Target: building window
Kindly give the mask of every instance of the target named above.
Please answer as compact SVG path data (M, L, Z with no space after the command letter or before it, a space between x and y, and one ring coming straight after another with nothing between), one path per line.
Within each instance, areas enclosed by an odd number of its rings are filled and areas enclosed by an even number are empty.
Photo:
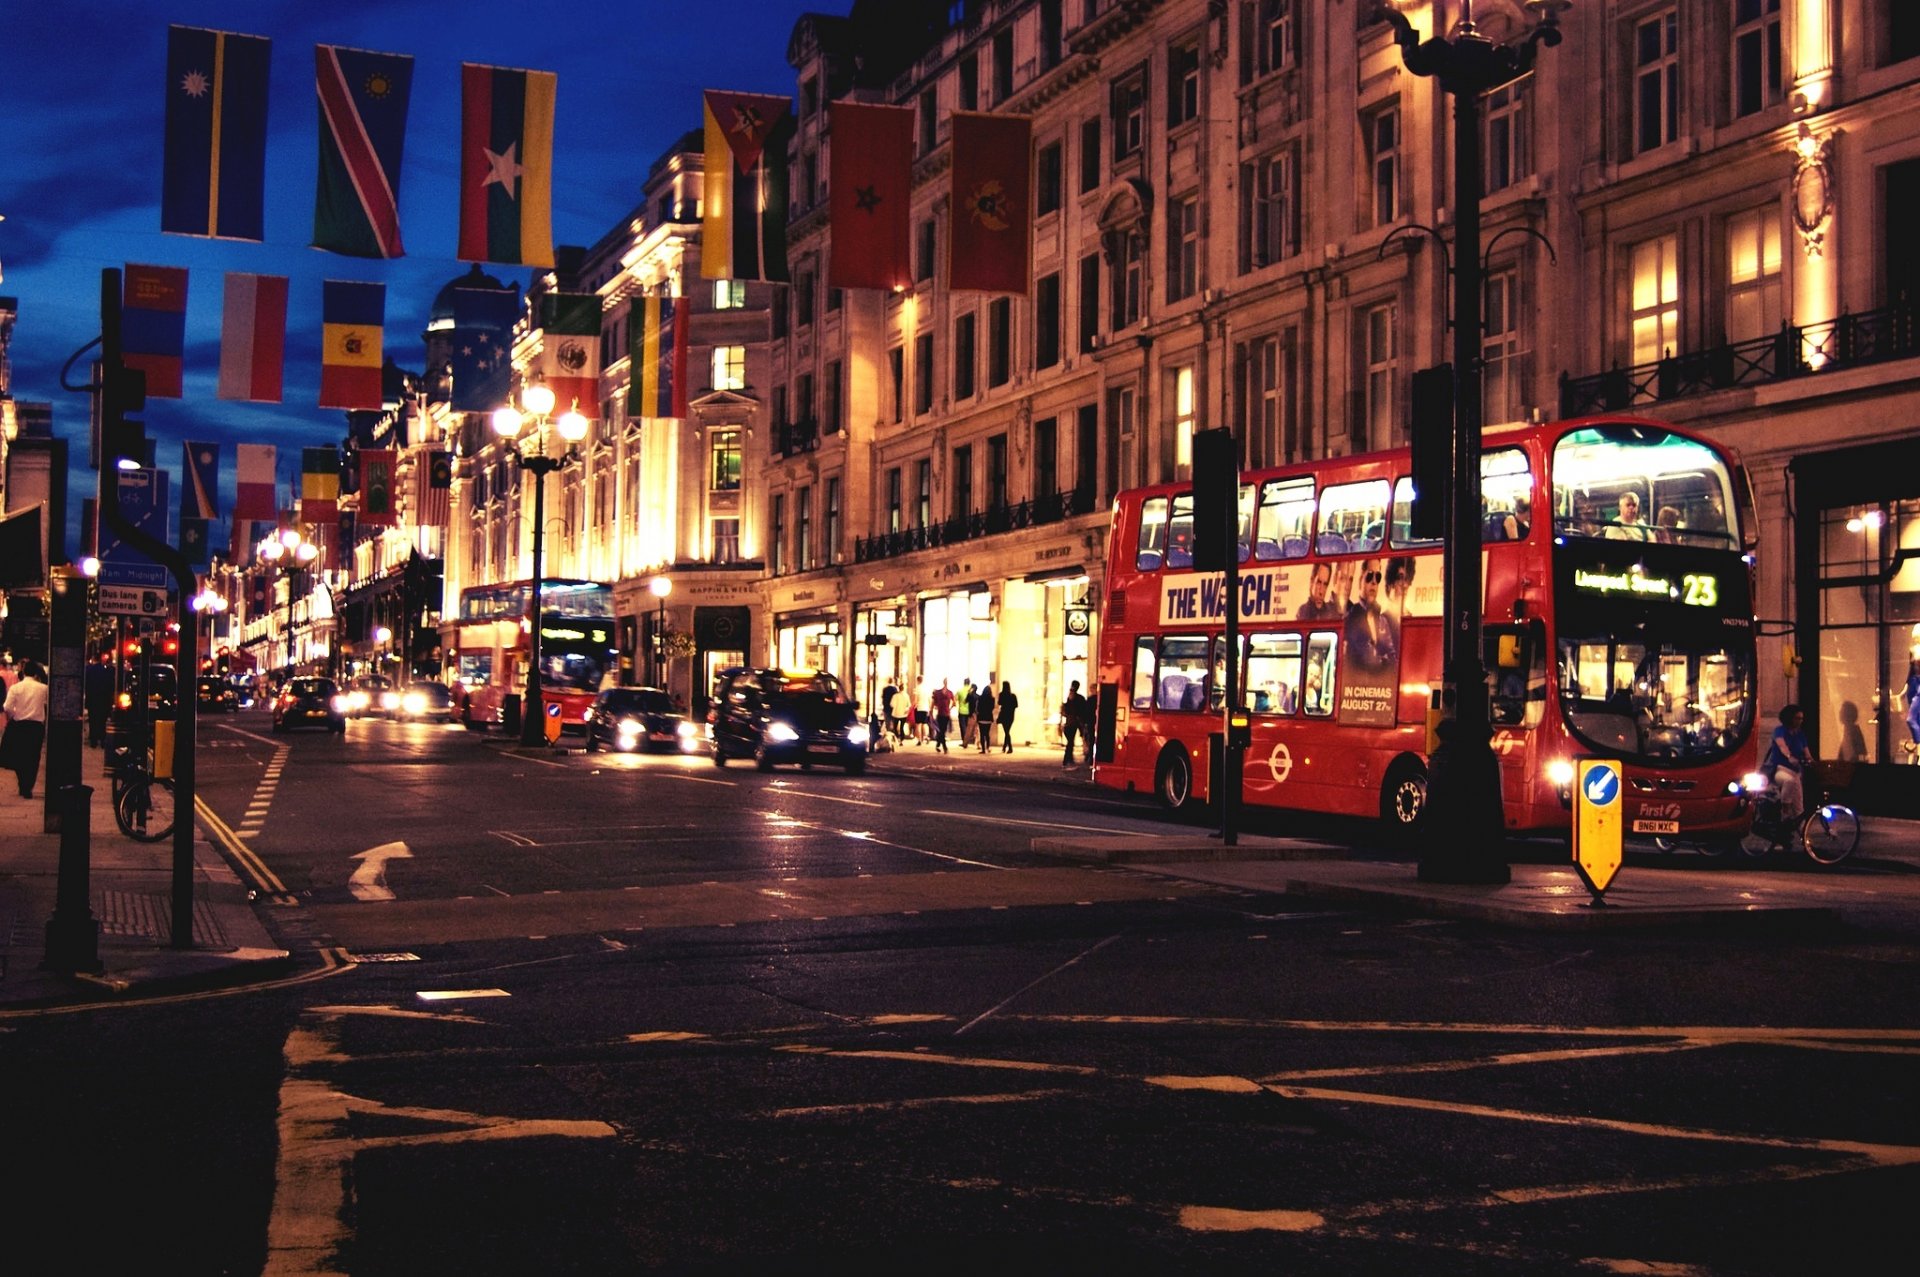
M746 282L739 280L714 280L712 305L714 310L740 309L744 307L746 302Z
M1253 37L1246 45L1252 54L1252 65L1248 69L1243 62L1243 83L1254 75L1263 76L1289 67L1294 63L1296 39L1294 9L1296 0L1259 0L1252 10L1255 26Z
M1882 12L1882 54L1878 65L1888 65L1920 55L1920 9L1907 0L1883 0L1879 6Z
M1100 266L1099 254L1095 253L1081 258L1080 269L1078 347L1081 353L1091 352L1097 345Z
M915 412L923 415L932 412L934 400L934 342L932 333L921 333L915 338Z
M1186 365L1168 371L1167 398L1169 417L1166 447L1163 455L1164 481L1183 481L1192 478L1193 437L1195 426L1196 400L1193 366Z
M993 65L993 97L996 104L1006 101L1013 94L1014 74L1014 32L1009 24L996 33L992 43Z
M1638 365L1653 363L1678 349L1679 329L1677 235L1667 235L1633 246L1630 257L1630 298L1631 364Z
M1534 83L1530 75L1493 91L1486 96L1483 107L1483 137L1482 160L1483 191L1488 194L1505 189L1531 173L1531 145L1529 131L1527 99Z
M1097 404L1089 403L1077 408L1075 431L1075 492L1077 509L1091 506L1097 487L1098 461L1099 414Z
M1143 278L1143 253L1140 236L1131 230L1114 232L1115 250L1112 293L1112 326L1116 331L1138 321L1141 310Z
M1733 113L1736 118L1752 115L1782 100L1781 0L1733 0L1733 43L1732 47Z
M771 570L774 575L783 575L788 569L786 550L786 499L784 494L776 494L771 497L770 508L770 550Z
M1680 70L1677 9L1671 7L1639 21L1634 28L1634 153L1647 152L1677 140L1679 125Z
M843 363L835 360L828 363L825 373L824 401L821 420L823 432L829 434L839 433L842 428Z
M960 401L975 394L976 330L976 317L972 312L956 317L954 329L953 372L953 398Z
M1519 271L1515 270L1494 271L1485 278L1483 325L1483 421L1490 424L1523 420L1526 414L1525 401L1527 390L1524 359L1525 343Z
M1354 451L1390 446L1400 434L1397 407L1398 359L1397 336L1397 304L1390 302L1371 307L1361 312L1357 345L1363 376L1352 444Z
M1167 122L1171 129L1198 117L1200 98L1200 37L1196 35L1175 43L1168 48Z
M933 280L936 267L936 233L935 222L930 218L919 223L916 228L915 275L916 282L928 282Z
M1782 272L1782 240L1781 221L1777 208L1760 208L1727 218L1728 276L1728 308L1726 320L1726 340L1735 343L1777 334L1784 318Z
M1081 128L1080 179L1079 190L1082 195L1091 192L1099 187L1101 179L1101 120L1096 116L1083 121Z
M828 313L836 313L842 309L844 302L844 290L838 287L830 287L827 292L826 299L826 309Z
M783 338L789 334L789 309L792 289L788 287L779 290L770 308L771 322L771 335L775 338Z
M799 181L796 186L794 203L803 211L811 208L818 202L820 185L817 156L813 151L809 150L802 155Z
M788 407L788 389L784 385L774 387L772 397L772 420L779 425L784 425L792 421Z
M1238 348L1238 400L1235 413L1235 426L1246 440L1251 465L1288 463L1298 459L1297 423L1285 400L1285 387L1292 382L1295 345L1290 332L1285 339L1276 334L1249 341Z
M826 479L824 515L824 560L829 565L840 562L839 548L841 517L841 480L838 476Z
M817 422L814 375L810 373L802 373L797 380L794 402L795 420L812 423Z
M1059 65L1063 58L1063 39L1064 29L1062 0L1041 0L1039 23L1039 69L1043 73Z
M711 388L715 390L740 390L746 387L745 375L746 347L739 345L713 347L711 354Z
M812 487L802 487L796 492L795 519L795 556L797 569L804 572L811 569L814 565L812 534Z
M1401 210L1400 173L1400 140L1397 105L1390 105L1371 112L1363 118L1363 135L1366 146L1368 183L1367 226L1384 226L1397 219Z
M1111 117L1113 121L1113 157L1116 163L1138 154L1144 145L1147 92L1147 72L1143 67L1114 82L1111 91Z
M709 432L710 486L711 491L737 491L741 488L742 467L741 432L737 427L714 428Z
M1052 367L1059 363L1061 352L1060 348L1061 302L1060 275L1056 272L1041 277L1036 281L1035 296L1035 367L1041 369Z
M1058 491L1058 427L1056 418L1049 417L1035 421L1033 425L1032 457L1033 475L1031 496L1038 501L1054 497Z
M961 59L957 65L958 87L958 110L975 111L979 109L979 84L978 59L976 54L968 54Z
M952 475L950 513L950 518L963 518L973 512L973 495L972 449L970 445L961 445L952 450Z
M919 125L919 151L921 156L931 153L935 149L938 139L937 129L938 125L937 94L934 89L928 88L919 95L918 121Z
M892 421L898 423L904 420L904 348L895 346L888 350L888 363L891 391Z
M1008 440L1005 432L989 437L987 509L992 510L1004 510L1009 503L1008 476Z
M736 518L711 519L711 548L710 561L715 564L733 564L740 561L740 520Z
M1063 143L1054 140L1038 149L1035 165L1035 216L1044 216L1058 211L1062 203L1063 175Z
M1003 297L992 300L988 306L989 336L988 367L988 387L998 387L1006 384L1010 378L1011 352L1011 300Z
M1192 296L1197 291L1198 251L1198 197L1171 200L1167 206L1167 298L1169 302L1176 302Z
M931 458L923 458L916 462L916 526L924 529L931 524L932 497Z
M1300 215L1296 194L1298 187L1298 148L1290 144L1276 153L1242 167L1241 192L1241 258L1243 271L1263 268L1298 253L1300 238Z
M886 492L887 530L891 533L897 533L903 529L904 513L902 503L902 472L900 466L887 469L885 482Z
M797 275L794 287L795 311L794 319L796 328L803 329L813 325L816 313L816 300L815 277L813 270L805 270Z

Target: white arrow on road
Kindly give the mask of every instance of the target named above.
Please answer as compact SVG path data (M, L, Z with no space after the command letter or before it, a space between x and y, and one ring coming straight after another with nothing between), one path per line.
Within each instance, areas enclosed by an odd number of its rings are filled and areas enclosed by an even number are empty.
M361 862L350 877L349 886L354 897L360 901L391 900L395 898L392 890L385 885L386 861L397 858L411 858L412 853L404 841L396 841L377 846L351 857Z

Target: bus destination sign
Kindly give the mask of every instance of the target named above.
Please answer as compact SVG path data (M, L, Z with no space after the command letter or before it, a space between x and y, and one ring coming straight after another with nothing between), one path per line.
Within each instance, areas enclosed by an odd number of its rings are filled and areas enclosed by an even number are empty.
M1618 570L1608 567L1577 567L1573 574L1573 586L1578 593L1603 597L1621 596L1653 601L1671 601L1687 606L1710 608L1720 605L1721 593L1717 574L1709 572L1690 572L1667 575L1651 574L1638 564Z

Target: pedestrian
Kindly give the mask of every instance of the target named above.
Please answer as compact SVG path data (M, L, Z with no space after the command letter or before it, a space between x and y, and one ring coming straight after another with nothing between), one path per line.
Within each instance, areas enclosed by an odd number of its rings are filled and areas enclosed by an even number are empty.
M83 688L85 708L88 722L88 746L96 748L103 748L107 721L111 711L115 687L115 678L111 654L102 654L85 669Z
M31 800L39 771L42 747L45 739L49 691L44 670L31 660L20 663L18 680L7 690L1 710L7 720L4 735L0 737L0 765L16 772L20 797Z
M917 680L914 687L912 707L914 740L916 744L926 744L929 738L929 698L924 680Z
M995 711L995 700L992 688L992 681L990 675L988 680L983 684L975 701L975 713L980 752L985 753L990 750Z
M1017 696L1012 692L1009 681L1003 680L998 694L995 699L995 710L997 720L1001 726L1003 736L1002 753L1012 753L1013 724L1018 704Z
M964 680L956 698L960 737L963 749L971 745L972 717L975 696L974 687L970 680Z
M906 741L907 721L910 714L910 695L904 688L891 687L887 702L887 714L890 732L898 745L904 745Z
M939 688L931 694L931 729L937 753L949 753L947 739L955 698L947 680L943 679Z
M1079 680L1072 680L1070 684L1068 696L1062 706L1060 718L1064 745L1063 767L1072 767L1075 761L1075 737L1086 728L1085 717L1088 701L1081 693ZM1090 759L1091 746L1090 734L1087 748Z

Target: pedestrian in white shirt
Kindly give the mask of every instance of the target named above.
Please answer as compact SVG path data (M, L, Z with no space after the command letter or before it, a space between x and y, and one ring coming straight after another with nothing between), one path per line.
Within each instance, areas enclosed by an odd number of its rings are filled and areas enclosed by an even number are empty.
M20 797L31 799L39 771L42 748L45 739L49 692L44 670L34 661L22 662L19 679L8 689L0 709L7 719L4 736L0 736L0 765L17 773Z

